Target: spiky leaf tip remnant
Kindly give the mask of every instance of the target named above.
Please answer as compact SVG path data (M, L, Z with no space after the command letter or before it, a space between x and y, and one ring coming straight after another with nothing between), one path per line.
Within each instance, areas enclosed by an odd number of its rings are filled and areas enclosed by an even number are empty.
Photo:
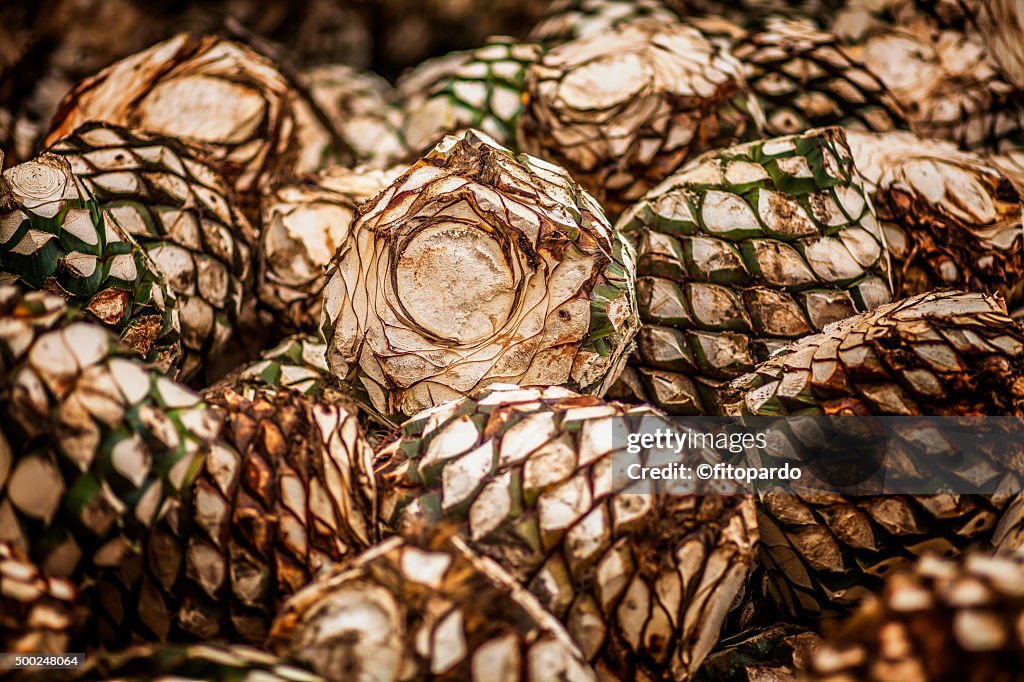
M204 391L204 399L224 416L225 428L177 514L156 526L145 539L141 550L118 568L97 579L99 640L106 646L138 640L226 639L257 644L263 641L277 609L287 597L309 582L319 571L369 547L377 538L376 499L370 448L359 426L356 413L340 402L324 400L287 389L233 381Z
M476 555L459 537L439 537L421 543L392 538L361 554L336 573L322 576L290 599L275 624L270 640L273 650L310 665L317 672L331 679L352 679L391 682L408 679L466 680L485 682L492 680L563 680L567 682L593 682L597 678L556 619L492 560Z
M96 120L150 131L210 147L212 161L246 202L258 202L257 190L271 183L279 174L290 172L296 150L292 102L294 96L281 72L268 60L244 45L217 36L197 37L184 32L122 60L78 84L61 102L45 144L50 144L74 131L83 121Z
M497 36L489 39L486 45L474 50L453 53L424 62L399 80L398 90L405 113L403 128L405 139L416 154L427 151L448 134L460 135L468 129L479 129L491 136L500 144L510 148L516 145L516 125L522 110L527 67L540 57L541 49L538 45L518 42L508 37Z
M164 137L100 122L88 122L55 143L47 150L68 160L75 175L90 192L102 210L145 249L177 297L184 355L179 377L186 379L195 374L203 363L216 356L234 334L243 299L252 291L251 254L255 232L239 208L226 181L209 164L205 150Z
M415 537L442 523L453 523L474 549L496 560L561 620L586 657L605 678L689 680L715 642L728 611L752 566L757 538L753 499L710 486L693 495L694 488L647 480L637 484L614 472L626 456L624 434L631 429L669 428L668 422L650 407L627 407L553 386L535 390L496 384L469 398L428 409L404 424L399 438L381 450L377 459L382 519L404 536Z
M1022 226L1021 194L995 164L974 153L961 151L950 143L920 138L910 133L876 134L847 130L847 137L857 167L863 176L885 236L893 266L894 288L898 296L910 296L942 288L1001 294L1011 303L1020 299L1024 285L1024 230Z
M461 138L449 137L368 204L364 205L337 255L324 293L323 331L328 343L328 363L334 373L367 394L372 405L381 415L407 414L465 395L477 387L497 382L515 382L525 385L563 385L601 395L621 369L638 324L633 288L635 267L633 249L609 225L596 201L572 181L564 169L532 157L513 154L482 133L471 131Z
M174 512L196 476L222 422L195 393L146 367L101 326L80 320L57 296L41 292L22 294L15 287L0 288L0 426L11 448L0 462L0 539L27 553L43 572L58 578L95 574L97 569L118 566L161 519Z
M893 575L879 593L829 635L825 644L811 659L806 679L812 682L879 682L897 680L908 682L982 682L1019 680L1024 662L1024 637L1019 626L1024 615L1024 557L995 557L982 554L969 554L956 561L934 557L922 558L910 571Z
M46 152L35 159L7 169L0 180L0 272L9 284L16 280L33 289L46 289L64 296L70 304L90 314L92 318L117 331L127 346L165 372L178 367L181 358L180 321L176 297L155 263L141 246L118 225L111 212L102 210L90 192L74 174L67 160Z
M680 24L646 20L631 23L566 43L545 53L527 72L526 103L519 125L519 146L523 151L561 164L615 216L696 154L755 136L763 123L763 113L745 83L741 64L721 46L707 39L699 30Z
M745 77L765 112L767 123L766 132L771 135L796 134L818 126L840 125L882 132L908 127L907 121L895 100L882 81L844 48L835 34L818 28L809 20L792 20L773 18L740 40L733 48L734 55L743 64Z
M888 259L881 234L842 130L826 128L710 152L668 178L622 216L616 227L636 242L638 254L638 298L643 326L637 338L638 349L611 396L632 401L652 402L674 415L715 413L719 386L747 371L789 341L823 329L825 325L891 300Z
M303 70L301 79L315 105L336 129L337 140L316 115L311 105L303 98L297 98L294 107L297 134L298 156L295 168L297 174L313 173L341 164L349 166L362 165L374 168L384 168L406 157L409 153L402 136L402 111L396 106L397 94L388 82L375 74L358 70L344 64L323 64Z
M57 654L68 651L72 635L81 624L83 614L75 585L69 580L47 576L22 552L8 542L0 540L0 645L6 653L37 654ZM10 461L10 446L0 433L0 464Z
M382 169L332 167L304 180L280 185L265 196L262 205L262 229L257 249L257 293L261 302L270 310L276 322L284 328L312 332L317 330L321 318L322 292L327 279L325 270L339 247L347 237L358 207L384 189L404 171L405 167Z

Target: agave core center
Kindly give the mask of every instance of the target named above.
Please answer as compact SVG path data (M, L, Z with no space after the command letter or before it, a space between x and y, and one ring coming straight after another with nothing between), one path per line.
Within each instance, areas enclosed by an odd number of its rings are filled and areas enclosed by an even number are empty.
M197 75L174 79L156 84L139 106L137 115L145 126L168 135L192 138L217 144L240 144L254 135L266 115L267 105L253 90L239 83Z
M433 336L464 344L477 342L494 336L510 317L516 300L516 284L513 269L500 242L491 234L473 225L455 222L441 222L425 227L409 240L398 257L396 271L396 289L403 308L419 327Z
M570 71L562 80L558 94L566 104L576 110L599 110L608 109L622 104L638 96L648 81L648 67L638 55L630 53L625 55L609 56L599 59Z

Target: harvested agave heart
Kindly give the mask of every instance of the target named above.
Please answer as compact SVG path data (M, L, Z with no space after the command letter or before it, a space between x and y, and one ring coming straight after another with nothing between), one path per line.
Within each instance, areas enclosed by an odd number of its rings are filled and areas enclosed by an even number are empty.
M616 228L637 243L638 299L643 326L637 336L637 350L610 396L635 402L651 402L672 414L714 414L720 386L746 372L788 342L824 328L828 324L891 300L888 259L880 231L842 129L825 128L707 153L668 178L622 215Z
M64 296L70 306L78 308L119 334L126 345L165 373L177 368L181 362L180 321L176 297L156 264L130 235L125 232L110 212L102 210L95 198L74 174L67 160L46 152L35 159L7 169L0 180L0 283L18 282L32 289L46 289Z
M80 319L59 297L43 292L20 293L15 287L0 287L0 433L9 447L0 447L0 539L26 554L47 576L77 580L120 565L164 516L171 514L186 494L221 426L221 418L191 391L146 366L103 327Z
M755 137L763 123L763 113L745 83L741 65L729 52L696 29L682 24L643 20L579 38L548 51L527 70L526 103L519 124L519 149L562 165L615 216L687 161L701 152Z
M418 153L427 151L448 134L460 134L471 128L482 130L504 146L515 147L516 125L523 106L523 95L527 67L539 57L541 50L536 44L520 43L508 37L491 37L485 46L470 51L456 52L424 62L401 79L397 87L405 113L403 128L404 137L411 149Z
M836 12L836 5L842 5L842 0L666 0L689 21L690 17L707 18L713 20L727 21L744 29L750 29L764 23L768 19L779 16L801 20L812 20L820 24L825 22Z
M225 378L224 383L238 383L292 390L298 393L319 397L338 384L337 378L330 373L326 363L326 346L320 337L309 335L294 335L286 338L276 346L261 353L260 358L240 368L234 373Z
M315 398L320 402L343 404L352 410L357 411L368 440L374 451L391 437L393 428L391 424L374 418L371 408L355 398L344 384L330 372L326 360L326 345L320 336L298 334L287 337L276 346L261 353L259 359L242 367L221 382L246 387L245 391L251 391L257 388L289 389Z
M679 22L679 16L661 0L553 0L549 5L548 14L532 28L528 38L548 46L561 44L577 38L591 35L635 21L645 19L655 20L665 23Z
M1020 680L1024 659L1024 637L1019 626L1024 615L1024 557L993 557L978 552L955 561L927 556L907 571L892 576L874 597L847 620L833 628L824 645L810 659L804 679L813 682L842 682L850 679L866 682L984 682Z
M440 524L452 523L474 549L496 560L558 617L602 679L691 679L715 641L731 606L751 569L758 537L751 497L729 493L731 488L702 487L697 495L692 485L646 480L636 484L617 471L626 456L624 433L635 426L648 432L672 426L651 407L629 407L553 387L533 390L498 384L469 397L424 411L404 424L397 439L378 453L377 463L382 521L401 534L415 537Z
M1024 94L1005 79L998 67L989 57L983 40L956 30L938 30L925 21L915 21L908 24L871 30L858 44L846 48L850 55L861 62L888 88L907 117L912 131L922 136L952 141L962 148L981 151L1020 148L1024 132Z
M1024 87L1024 10L1021 5L1013 0L959 0L955 3L964 12L977 34L984 43L990 55L999 65L1011 82L1018 87ZM936 0L931 0L937 4L946 5Z
M269 642L274 651L311 666L315 671L332 680L370 680L390 682L413 679L489 681L496 680L559 680L565 682L594 682L597 678L556 619L495 562L476 555L459 537L446 537L444 529L416 542L393 537L361 554L335 573L323 574L289 600L275 623Z
M884 28L899 27L906 27L935 29L948 28L953 24L964 21L965 17L957 6L958 0L841 0L833 16L827 18L827 25L847 44L862 42L870 34Z
M117 224L143 247L177 297L183 352L179 377L184 381L197 373L203 364L218 355L235 332L244 297L252 296L251 252L255 235L223 178L209 166L202 149L186 146L172 139L98 122L89 122L54 143L48 151L67 159L76 178L88 189L102 211L113 217Z
M405 169L401 167L378 170L362 167L354 169L332 167L303 180L280 185L264 197L262 205L262 228L257 248L257 294L262 304L269 309L276 324L285 329L312 332L318 330L323 300L322 291L327 279L325 270L338 248L346 239L359 206L381 191Z
M879 6L870 6L877 3L863 2L850 3L858 19L847 23L853 26L866 26L861 17L872 10L881 14L878 19L901 25L925 23L930 27L953 30L971 37L975 41L982 44L987 57L997 65L1001 75L1018 88L1024 85L1024 52L1021 48L1021 40L1024 29L1024 13L1015 0L887 0Z
M746 80L765 112L767 134L774 135L802 133L810 128L839 125L881 132L907 127L907 121L888 88L865 65L843 48L836 34L817 28L813 21L772 18L736 42L732 53L742 63Z
M81 626L83 614L74 583L66 579L51 577L42 572L28 557L9 542L0 540L0 645L7 654L57 654L67 652L76 628ZM0 461L10 456L8 444L0 432Z
M723 639L709 656L695 678L693 682L795 682L806 668L810 658L820 646L822 641L819 635L807 628L782 622L750 629L731 637Z
M921 138L909 133L875 134L847 130L847 137L857 168L861 172L886 239L893 266L894 289L899 296L910 296L941 288L1001 294L1011 302L1019 300L1024 290L1024 242L1021 194L995 166L977 154L957 150L952 144Z
M380 415L410 414L492 383L513 381L525 385L564 385L600 396L619 372L637 327L632 248L610 226L597 203L560 168L529 156L512 154L484 134L472 130L461 138L449 137L361 209L334 261L324 293L323 328L331 371L363 395Z
M825 328L824 332L797 341L747 375L732 382L721 397L725 412L734 415L819 417L818 424L843 423L827 420L833 416L922 416L1024 415L1024 330L1008 316L1000 299L980 294L944 291L924 294L879 307ZM998 542L1010 550L1019 540L1020 501L1010 506L1012 495L959 495L954 487L952 492L921 494L764 493L759 500L760 558L768 573L770 595L786 612L807 617L851 610L890 574L929 554L953 556L970 547ZM895 437L887 440L887 477L922 490L957 473L940 457L945 450L909 447ZM999 484L1008 467L1020 467L1021 453L1004 438L993 449L979 442L971 454L978 464L961 472L969 484L975 475ZM870 419L847 422L871 426ZM1002 515L1003 529L995 530Z
M333 388L303 392L258 381L243 369L239 376L205 390L202 397L223 416L225 424L189 492L174 515L158 523L140 544L139 550L116 568L96 578L95 629L101 644L108 646L139 641L168 641L224 639L261 644L280 605L322 570L370 546L377 538L376 501L370 447L359 427L357 413Z
M344 64L323 64L304 70L301 74L301 79L314 103L336 129L337 139L328 131L305 99L297 97L294 106L298 152L295 168L297 174L313 173L341 164L350 166L363 165L375 168L383 168L407 156L408 151L401 135L402 114L393 101L398 97L388 82L376 75L358 70Z
M1010 149L1002 152L985 155L986 161L1003 174L1011 181L1019 193L1024 193L1024 150L1016 149Z
M47 146L72 132L87 120L96 120L157 133L208 146L212 152L211 160L251 209L258 201L258 189L271 183L281 173L289 174L296 151L294 141L295 129L291 105L294 96L281 72L270 61L243 45L217 36L199 37L183 33L121 60L78 84L61 102L46 140Z

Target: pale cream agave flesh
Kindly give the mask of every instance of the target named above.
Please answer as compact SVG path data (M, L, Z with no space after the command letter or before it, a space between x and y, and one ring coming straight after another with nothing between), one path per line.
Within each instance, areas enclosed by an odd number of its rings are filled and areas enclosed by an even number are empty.
M333 372L363 392L381 415L410 414L494 382L513 382L525 385L566 385L599 395L605 391L621 367L638 324L634 294L634 251L611 227L597 203L558 167L527 155L515 156L482 133L471 131L461 138L449 137L362 209L337 255L324 293L323 330L328 343L328 362Z

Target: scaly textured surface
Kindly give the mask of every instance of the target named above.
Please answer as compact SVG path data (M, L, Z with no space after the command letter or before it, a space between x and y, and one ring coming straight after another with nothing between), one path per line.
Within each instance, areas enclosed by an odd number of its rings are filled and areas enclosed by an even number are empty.
M0 645L6 653L37 654L56 654L68 651L71 636L82 620L80 605L76 604L77 590L69 580L45 576L25 554L6 541L0 541ZM9 446L0 433L0 463L9 462L11 455Z
M693 682L797 682L809 663L809 659L821 644L821 638L810 629L785 623L779 623L768 626L753 628L733 637L723 640L709 656L695 678Z
M809 409L821 414L925 415L1024 415L1024 332L1008 317L1002 301L987 295L946 291L918 295L833 324L821 334L805 337L729 386L736 399L722 398L728 412L760 415L802 413Z
M721 18L746 28L754 27L773 17L781 17L793 19L807 19L822 23L827 22L837 9L844 4L844 0L664 0L679 15L688 19L695 16L711 16ZM892 0L866 0L873 4Z
M284 339L280 344L263 352L258 360L244 366L224 380L225 384L233 382L291 390L318 398L339 384L337 378L330 374L326 362L326 345L321 338L311 335L294 335Z
M823 329L826 324L889 301L888 259L882 246L882 237L841 129L827 128L709 153L674 174L623 215L616 227L637 243L639 306L644 325L637 338L638 349L611 397L653 403L672 414L707 414L716 412L717 387L749 370L786 342Z
M401 79L398 88L405 114L403 129L405 139L415 153L425 153L447 134L460 135L470 128L479 129L491 136L501 145L512 148L516 143L516 126L522 110L526 70L540 55L541 47L504 37L493 37L483 46L474 50L454 53L426 61Z
M1021 194L995 166L977 154L957 150L953 144L921 138L909 133L874 134L848 130L847 138L857 167L863 178L885 236L893 267L894 290L899 297L911 296L944 287L983 293L999 293L1012 302L1020 299L1024 283L1024 233L1022 226Z
M526 103L519 125L519 149L560 164L614 216L696 154L756 136L764 114L744 83L741 64L721 46L712 42L693 27L647 19L576 39L550 50L527 70Z
M276 323L285 329L312 332L318 329L321 317L322 291L327 279L326 268L339 247L347 237L358 207L384 189L403 172L403 166L377 171L363 167L352 170L340 166L321 171L317 176L278 186L263 199L262 206L262 229L257 249L257 293L261 303L270 310Z
M181 360L180 321L176 298L155 263L138 243L120 227L109 211L103 211L86 187L73 173L67 161L50 153L6 170L0 180L0 283L12 283L14 279L33 289L48 289L65 297L71 306L84 310L95 319L119 333L126 346L165 372L178 366Z
M0 289L0 428L12 448L0 464L0 539L25 552L49 576L74 578L120 564L163 517L174 512L199 470L220 425L220 418L191 391L144 366L103 327L79 320L57 296L40 292L22 294L11 286Z
M988 56L984 42L978 37L953 30L939 30L923 20L903 25L877 28L871 31L856 45L847 48L849 54L860 61L888 87L910 122L912 130L921 136L949 140L966 149L989 150L1020 147L1024 125L1024 95L1003 77L998 67Z
M370 448L358 425L356 413L333 395L313 396L244 380L207 389L203 398L224 415L225 426L181 510L152 529L139 552L97 581L100 642L107 645L141 640L226 639L257 644L264 640L273 616L283 600L309 582L317 571L369 547L377 538L376 500Z
M891 576L882 591L827 638L826 645L812 658L806 678L809 682L891 682L1009 682L1020 679L1024 656L1024 634L1019 626L1024 615L1024 558L1004 558L975 554L955 562L932 557L921 560L912 571Z
M541 600L541 604L565 623L569 633L602 676L620 679L690 679L714 643L728 611L750 569L758 539L752 498L738 495L695 495L664 488L649 480L625 493L630 482L613 475L615 457L624 455L625 442L613 435L624 432L630 422L647 419L647 428L668 427L655 410L646 407L630 408L557 388L527 389L497 385L468 398L426 411L403 425L400 438L378 453L378 474L382 519L402 534L416 535L443 522L458 522L460 534L478 551L496 560Z
M512 381L525 385L565 385L601 395L619 371L639 323L634 292L634 250L610 226L597 203L559 167L525 155L515 156L482 133L471 131L461 138L449 137L369 203L364 205L336 257L324 292L323 331L328 343L328 363L334 373L367 395L375 410L384 416L413 413L491 383Z
M555 0L550 2L547 15L533 27L528 37L532 40L550 46L563 43L577 38L591 35L638 20L647 19L668 23L678 22L680 17L661 0Z
M276 66L247 47L216 36L202 37L180 34L118 62L78 84L62 101L46 140L47 145L71 133L86 120L96 120L141 129L208 146L212 151L211 161L246 201L256 202L255 192L294 165L295 131L292 109L293 94Z
M985 157L988 162L1011 180L1018 192L1024 194L1024 150L1020 149L1010 149L999 153L988 154Z
M754 30L734 46L733 53L743 65L746 80L765 112L767 123L766 132L771 135L796 134L816 127L839 125L883 132L908 127L904 115L884 84L862 63L843 48L836 34L819 29L810 20L790 20L775 18Z
M304 70L301 74L302 81L314 103L336 129L342 149L304 99L296 99L294 111L299 151L295 167L296 173L312 173L340 164L348 166L362 164L374 168L384 168L409 154L401 134L402 115L396 104L397 94L386 80L374 74L358 70L344 64L324 64Z
M973 24L973 28L984 42L990 54L1010 80L1018 87L1024 86L1024 7L1016 0L958 0L958 5Z
M174 140L103 123L89 122L53 144L47 151L67 159L77 179L89 190L101 209L114 218L117 224L145 249L177 297L183 353L179 374L184 380L197 373L202 363L217 355L234 333L243 298L251 295L251 251L255 233L235 203L226 182L208 165L202 149L192 149Z
M493 561L478 556L458 537L439 537L419 544L392 537L361 555L335 573L322 576L290 599L275 624L270 643L275 651L311 665L314 670L331 679L379 680L385 682L413 679L489 681L498 680L589 682L597 680L557 620Z
M394 425L373 417L371 406L362 402L359 396L353 394L351 388L330 372L326 360L327 347L323 339L314 335L297 334L285 338L277 345L261 353L259 359L240 368L226 377L221 383L226 385L234 383L241 387L282 389L286 388L333 404L341 404L346 408L359 413L360 421L374 451L391 437Z
M726 412L737 415L898 415L1024 415L1024 330L1009 318L999 300L980 294L942 292L921 295L881 307L830 326L823 333L801 339L748 375L733 382L723 399ZM953 556L972 544L990 542L1005 498L964 495L897 495L783 494L765 493L759 504L762 560L773 582L773 598L790 613L815 615L848 609L880 584L882 577L930 552ZM915 476L918 467L910 465L908 475ZM1006 451L995 454L1005 462Z

